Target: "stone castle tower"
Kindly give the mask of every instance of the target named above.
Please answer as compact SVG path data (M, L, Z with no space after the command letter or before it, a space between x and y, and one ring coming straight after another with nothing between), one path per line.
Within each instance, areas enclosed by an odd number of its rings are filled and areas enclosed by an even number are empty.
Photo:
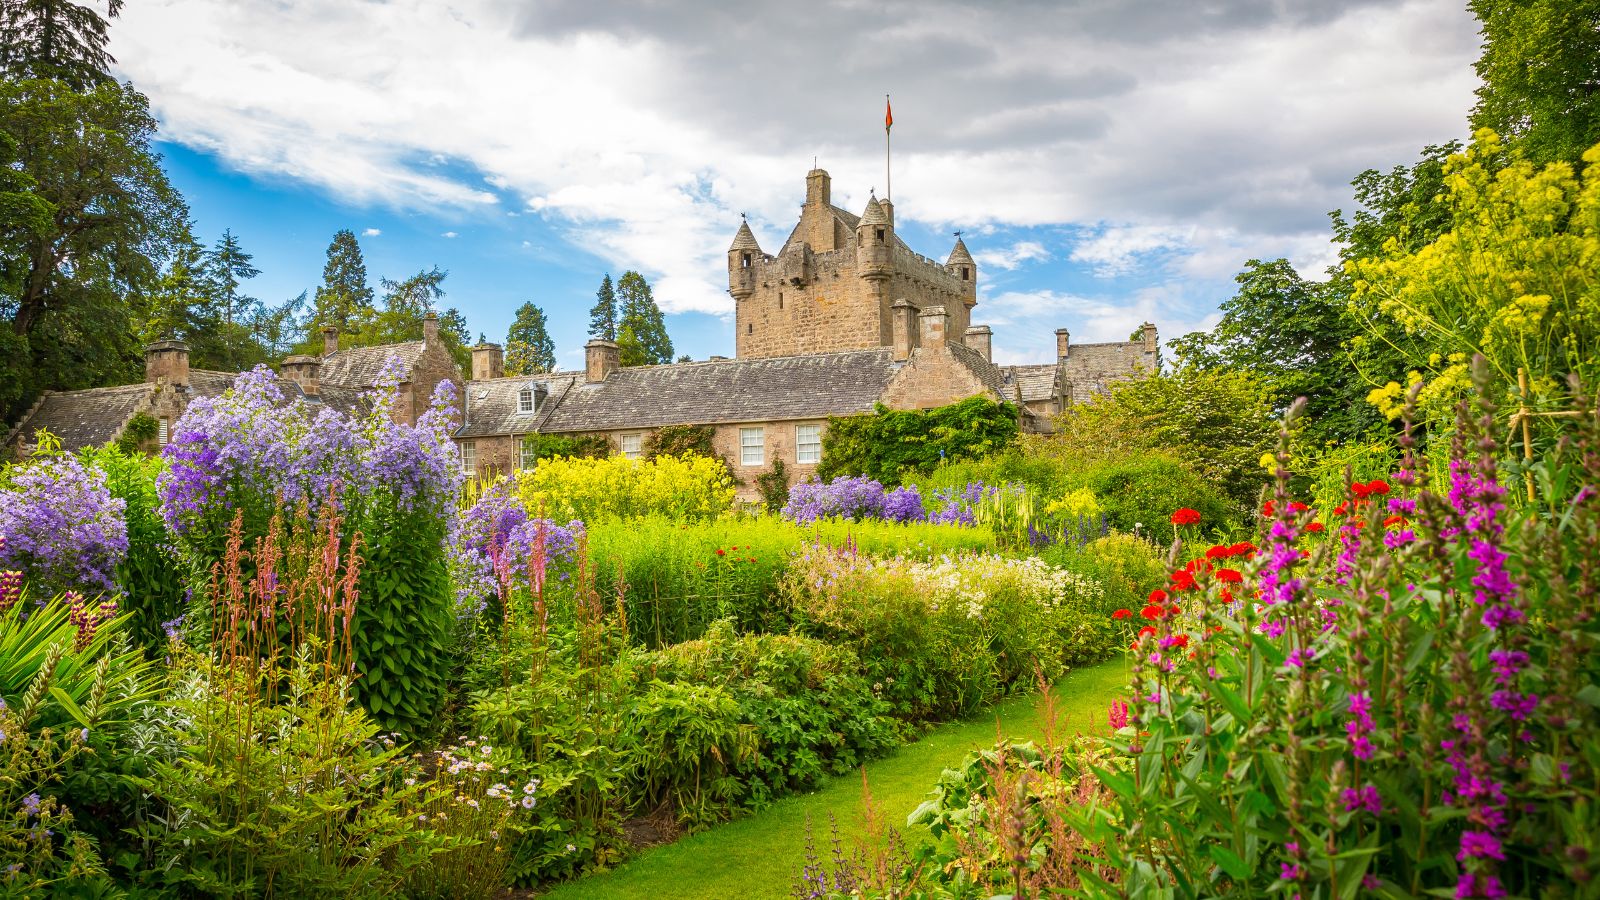
M728 252L729 290L736 302L736 357L763 358L891 346L894 340L896 304L903 299L911 308L911 320L923 311L943 307L951 342L967 344L973 308L976 304L977 266L959 238L944 265L914 252L895 233L893 204L872 197L859 217L831 204L831 179L825 170L813 169L806 178L806 200L798 223L777 255L764 254L747 223L742 223ZM913 320L901 324L914 338L918 331ZM974 347L987 357L988 346Z

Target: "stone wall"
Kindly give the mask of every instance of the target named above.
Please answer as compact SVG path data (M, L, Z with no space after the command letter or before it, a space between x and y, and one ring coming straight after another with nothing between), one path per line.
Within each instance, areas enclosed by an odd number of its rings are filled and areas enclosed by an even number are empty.
M441 381L448 380L453 381L456 387L456 408L459 415L463 407L462 391L464 379L456 361L442 341L429 341L426 345L410 375L410 379L398 385L399 394L395 410L396 420L408 425L414 425L420 415L428 410L434 390Z
M997 400L1004 399L998 396L970 369L962 364L947 350L918 348L907 362L895 375L884 392L882 402L891 409L908 410L925 410L953 403L978 394L985 394Z

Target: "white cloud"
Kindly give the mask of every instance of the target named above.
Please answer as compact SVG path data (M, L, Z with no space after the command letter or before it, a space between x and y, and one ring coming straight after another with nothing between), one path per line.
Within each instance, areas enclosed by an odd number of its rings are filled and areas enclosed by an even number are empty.
M363 236L370 237L375 237L381 235L382 233L381 229L373 227L368 227L362 231Z
M1462 134L1474 86L1475 24L1459 5L1427 0L1297 0L1070 5L915 3L822 7L761 1L738 18L666 4L627 10L586 2L280 0L273 3L145 0L127 7L111 32L120 71L150 96L165 138L210 152L245 172L295 178L348 202L411 211L449 209L456 219L532 210L611 268L643 270L667 311L729 312L722 257L743 211L770 250L791 227L812 153L835 175L834 202L859 210L871 185L883 185L880 84L894 89L897 217L943 228L1110 223L1072 255L1098 272L1113 274L1171 252L1178 266L1212 273L1282 246L1324 257L1325 210L1348 204L1348 180L1360 170L1408 162L1422 145ZM1034 260L1019 244L1004 250L979 248L979 262L1002 270ZM822 55L851 64L818 66Z
M1007 248L984 250L973 255L980 268L996 268L1006 270L1014 270L1025 262L1048 259L1050 255L1041 242L1026 240L1015 243Z
M458 237L458 233L454 231L444 231L440 236L447 239L453 239Z

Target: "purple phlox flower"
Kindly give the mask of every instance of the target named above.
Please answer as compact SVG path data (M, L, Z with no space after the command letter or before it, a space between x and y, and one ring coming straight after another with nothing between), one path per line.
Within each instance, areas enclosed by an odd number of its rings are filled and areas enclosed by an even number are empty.
M40 597L74 589L90 594L119 594L114 573L127 554L128 544L124 501L111 495L105 473L68 454L57 454L22 463L10 473L10 487L0 490L0 534L6 537L0 545L0 568L8 571L0 577L0 610L15 605L25 576Z

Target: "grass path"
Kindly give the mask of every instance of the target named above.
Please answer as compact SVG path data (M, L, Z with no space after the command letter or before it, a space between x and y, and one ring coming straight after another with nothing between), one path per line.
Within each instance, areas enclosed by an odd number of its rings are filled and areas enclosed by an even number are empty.
M821 848L827 846L828 814L832 812L845 836L857 834L861 793L860 776L846 776L830 780L815 792L782 800L759 813L642 853L613 871L566 883L544 896L553 900L728 900L759 900L788 897L791 880L804 863L804 827L809 813ZM991 746L996 738L996 716L1005 735L1037 739L1043 727L1036 695L1009 700L972 721L946 725L866 768L871 791L889 822L902 827L906 817L923 800L944 767L957 765L970 750ZM1067 674L1054 689L1061 733L1104 729L1107 706L1125 684L1124 662L1115 660Z

